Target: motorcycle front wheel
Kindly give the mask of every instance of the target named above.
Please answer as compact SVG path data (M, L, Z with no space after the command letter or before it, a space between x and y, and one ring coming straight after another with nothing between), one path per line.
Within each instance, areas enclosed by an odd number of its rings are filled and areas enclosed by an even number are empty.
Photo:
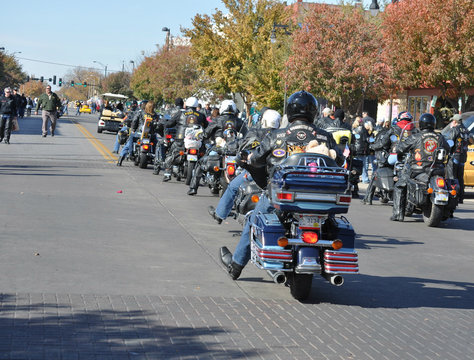
M310 294L312 283L313 274L298 274L294 273L288 273L288 277L287 282L290 288L290 292L294 299L299 300L297 301L302 301L308 298Z
M423 219L426 225L430 227L435 227L439 226L440 222L442 221L443 215L443 209L442 205L437 205L430 202L425 206L423 213Z

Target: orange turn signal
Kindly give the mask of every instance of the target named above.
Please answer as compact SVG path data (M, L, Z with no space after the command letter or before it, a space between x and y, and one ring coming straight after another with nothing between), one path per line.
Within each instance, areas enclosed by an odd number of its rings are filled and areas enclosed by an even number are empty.
M179 154L180 156L184 155L184 151L180 151Z
M214 166L213 169L216 173L217 172L221 169L217 166Z
M333 240L332 247L333 249L338 250L342 248L343 246L343 242L340 240L335 240L334 242Z
M456 190L451 190L450 194L453 196L456 196L457 193Z
M432 194L434 190L432 189L434 188L428 188L427 191L428 194Z
M257 195L252 195L251 200L252 202L257 203L259 200L259 196Z
M281 247L286 247L288 244L288 239L285 237L280 237L277 241L278 245Z

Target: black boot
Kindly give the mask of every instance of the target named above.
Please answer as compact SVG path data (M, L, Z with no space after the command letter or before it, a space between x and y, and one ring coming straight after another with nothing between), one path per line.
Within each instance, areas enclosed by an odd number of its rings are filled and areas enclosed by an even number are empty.
M165 172L163 176L163 182L166 182L171 180L171 173L169 172Z
M228 249L227 247L221 247L220 250L220 254L221 262L225 265L230 276L233 280L237 280L242 272L243 266L240 265L232 261L232 254Z
M188 192L186 193L191 196L192 196L197 194L197 189L194 188L190 188Z
M118 166L122 166L123 160L124 160L124 156L119 156L118 160L116 165Z
M223 219L219 218L215 212L215 208L213 206L209 206L208 208L208 212L211 217L219 224L221 224Z

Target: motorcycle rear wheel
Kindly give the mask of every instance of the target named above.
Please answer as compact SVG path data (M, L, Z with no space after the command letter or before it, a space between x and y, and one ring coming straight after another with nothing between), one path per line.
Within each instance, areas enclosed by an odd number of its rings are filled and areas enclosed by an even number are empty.
M433 205L430 201L425 207L423 213L423 219L426 225L430 227L435 227L439 226L440 222L442 221L443 215L443 206L434 204Z
M140 153L139 158L139 167L146 170L148 163L147 155L144 153Z
M297 301L302 301L308 298L310 294L312 285L312 281L313 275L311 274L298 274L294 273L288 273L288 279L287 281L290 288L290 292L294 299L299 300Z
M193 174L193 170L195 166L196 162L188 161L188 165L187 168L185 184L189 186L191 182Z

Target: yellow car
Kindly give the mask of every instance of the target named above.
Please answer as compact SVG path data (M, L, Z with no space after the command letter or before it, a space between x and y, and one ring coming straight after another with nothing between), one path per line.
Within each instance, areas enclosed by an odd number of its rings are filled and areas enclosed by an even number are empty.
M470 144L468 148L467 160L465 164L464 176L464 180L465 186L474 186L474 144ZM463 120L463 124L469 131L472 137L474 138L474 113L468 113L462 114ZM470 114L467 118L464 116Z
M79 112L82 113L90 113L92 112L90 107L88 106L90 105L84 104L83 104L80 109Z

